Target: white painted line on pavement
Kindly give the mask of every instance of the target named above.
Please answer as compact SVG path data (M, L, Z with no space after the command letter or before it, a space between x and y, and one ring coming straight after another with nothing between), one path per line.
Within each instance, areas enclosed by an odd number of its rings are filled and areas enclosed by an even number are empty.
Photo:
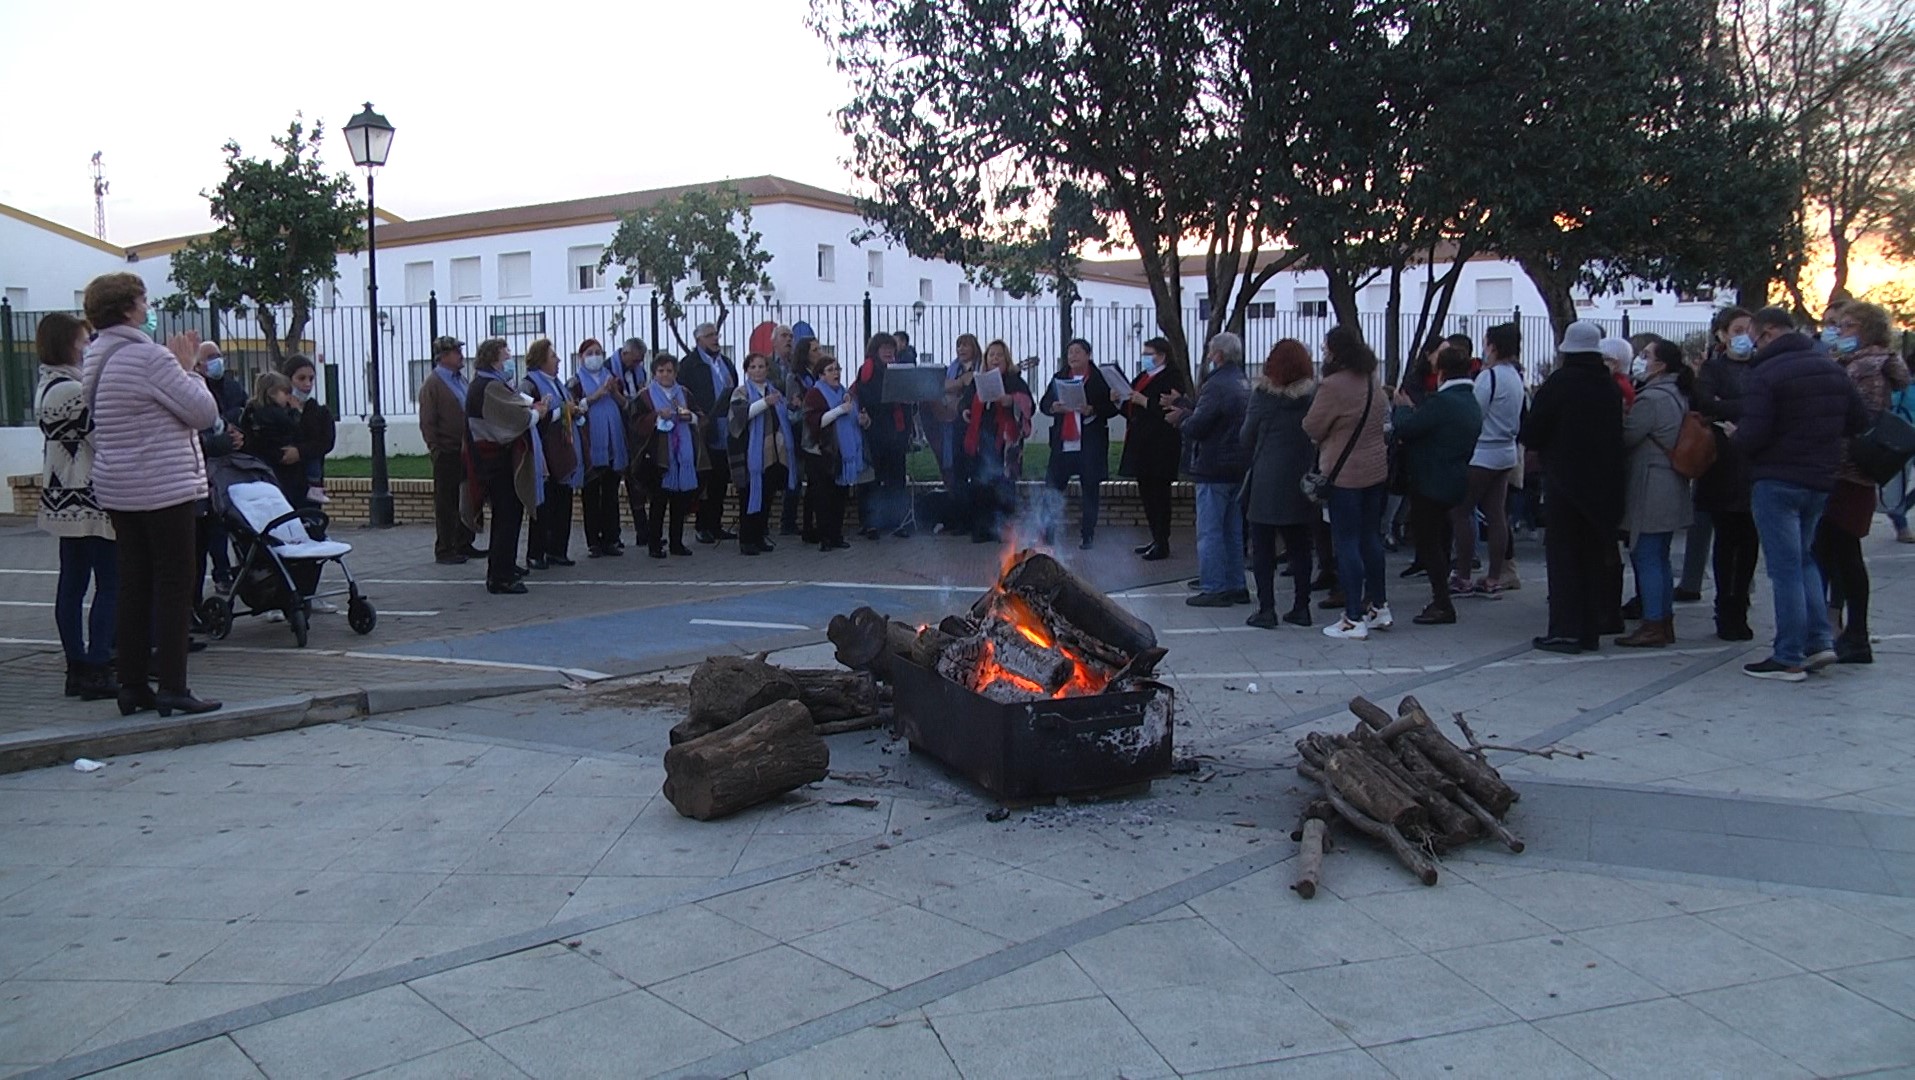
M1357 669L1335 668L1298 669L1283 671L1184 672L1170 671L1177 679L1197 679L1314 678L1332 676L1357 676L1431 674L1448 670L1453 664L1434 664L1422 666L1382 667ZM1484 669L1612 662L1654 659L1658 657L1715 655L1722 651L1720 647L1703 649L1666 649L1602 655L1556 656L1504 660L1484 665Z
M384 654L346 650L311 648L296 650L274 647L222 645L217 646L216 652L285 656L313 655L365 660L475 667L492 669L552 672L583 681L597 681L614 677L609 674L588 669L514 662L404 654ZM39 639L0 637L0 645L58 646L62 643L55 639Z
M528 582L541 586L654 588L667 587L710 588L741 588L811 586L843 590L870 590L935 593L980 591L989 588L989 583L944 585L802 580L696 580L677 581L666 579L567 579L550 577L542 574L527 578ZM482 586L483 579L378 579L360 578L361 584L414 586L419 585L451 585Z
M0 574L56 576L60 572L56 569L44 570L31 569L0 568Z
M0 606L21 607L50 608L55 606L54 602L38 601L22 601L0 600Z
M781 630L807 631L812 628L800 624L695 618L687 621L692 625L740 628Z

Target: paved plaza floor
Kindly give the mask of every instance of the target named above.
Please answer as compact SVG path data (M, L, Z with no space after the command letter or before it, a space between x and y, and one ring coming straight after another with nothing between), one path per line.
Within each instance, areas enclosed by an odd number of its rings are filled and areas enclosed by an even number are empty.
M696 654L773 646L781 662L822 665L821 618L862 601L925 614L967 602L994 572L995 552L943 537L859 549L821 581L815 551L747 559L701 549L694 566L585 564L526 597L489 598L464 575L427 570L405 531L364 535L363 575L400 611L370 642L322 629L304 654L264 625L194 658L195 669L296 683L335 663L430 668L516 663L573 671L539 690L118 758L92 774L55 767L0 776L0 1075L171 1077L1698 1077L1915 1076L1915 551L1872 539L1878 662L1783 686L1744 678L1738 667L1764 650L1713 640L1703 604L1679 607L1675 649L1562 658L1528 650L1543 621L1539 549L1522 547L1525 588L1498 601L1463 601L1457 627L1410 627L1423 584L1390 577L1400 628L1360 644L1242 626L1247 609L1187 608L1180 564L1136 564L1116 532L1071 560L1158 630L1177 697L1177 752L1197 765L1128 800L1024 809L994 823L989 798L880 731L833 736L830 779L720 822L681 819L659 794L662 752ZM1346 701L1360 692L1390 707L1412 692L1439 718L1462 712L1483 740L1581 754L1495 758L1523 796L1509 817L1528 851L1478 847L1443 860L1440 883L1426 889L1365 842L1341 837L1313 901L1293 894L1290 831L1305 795L1291 744L1305 731L1349 728ZM48 639L43 608L0 607L10 640ZM49 591L43 573L0 574L0 597L28 602ZM50 564L7 537L5 570L45 570ZM371 683L385 669L339 668Z

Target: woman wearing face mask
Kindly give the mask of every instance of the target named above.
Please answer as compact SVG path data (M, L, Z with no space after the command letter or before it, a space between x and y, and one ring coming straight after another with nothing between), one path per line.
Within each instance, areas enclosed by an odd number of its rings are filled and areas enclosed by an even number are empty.
M1865 664L1873 661L1867 621L1871 582L1860 544L1868 534L1877 505L1876 487L1845 456L1814 541L1814 553L1827 578L1832 625L1840 629L1834 645L1840 663ZM1875 304L1852 302L1844 306L1837 317L1832 352L1859 391L1872 424L1890 405L1892 394L1910 387L1910 373L1904 361L1889 348L1892 323L1885 309Z
M730 398L729 451L733 483L740 495L740 554L755 556L775 547L769 536L769 511L776 493L795 488L793 440L781 390L770 381L770 364L767 356L753 352L745 360L745 377Z
M94 451L93 413L80 381L82 359L89 342L85 323L66 313L52 313L42 318L35 333L40 370L34 398L36 418L44 437L44 462L38 516L39 529L58 538L59 564L54 615L66 660L65 695L89 701L115 697L119 689L111 664L117 592L117 556L111 522L94 497L91 479ZM85 601L89 582L94 592L89 614Z
M525 377L519 388L524 395L543 402L547 410L533 429L535 451L535 479L542 497L528 531L527 568L542 571L553 566L568 567L576 564L567 556L572 523L573 492L581 484L580 462L572 432L570 398L559 380L558 352L549 339L539 338L527 348Z
M1755 349L1751 313L1738 307L1719 310L1712 320L1711 349L1696 376L1693 407L1716 426L1717 462L1694 485L1694 507L1707 514L1713 530L1712 559L1716 590L1715 607L1716 637L1729 642L1753 641L1754 633L1748 622L1750 594L1760 551L1759 539L1750 509L1751 480L1747 463L1723 429L1742 419L1744 386Z
M536 514L540 499L535 482L536 468L532 427L546 417L548 407L543 399L532 399L516 390L509 345L503 338L491 338L479 344L474 361L474 373L465 404L468 429L468 451L472 474L469 482L483 492L491 507L486 588L491 594L524 594L523 573L515 561L519 531L525 514Z
M797 474L797 485L787 496L785 517L787 526L795 524L801 541L806 544L818 543L817 524L818 494L813 485L812 460L818 453L812 434L804 423L805 403L811 389L818 383L819 353L820 346L816 338L807 337L797 341L785 383L786 413L797 444L799 463L794 469ZM801 519L794 521L790 508L801 503ZM781 535L790 535L791 529L781 529Z
M700 492L700 474L707 466L706 442L702 436L702 420L693 412L686 390L677 383L677 365L673 357L660 351L651 358L651 379L635 402L634 434L636 439L631 466L642 489L648 493L650 557L691 556L694 552L683 543L685 517ZM665 527L668 511L670 525L668 534Z
M298 465L306 486L300 498L289 497L295 507L323 505L327 500L323 485L323 459L335 447L336 435L334 416L316 399L316 367L313 360L301 354L290 354L281 364L280 370L291 382L294 409L298 418L300 437L294 446L286 448L276 465ZM328 610L333 606L314 604L317 610Z
M1136 479L1152 540L1134 550L1148 562L1170 557L1171 487L1176 479L1181 459L1182 443L1180 430L1169 422L1165 400L1189 393L1183 374L1169 365L1169 341L1158 337L1145 342L1142 353L1143 370L1133 380L1121 409L1127 420L1127 433L1120 461L1119 474Z
M864 431L871 423L869 414L858 409L855 391L846 389L842 380L842 366L835 356L824 357L818 380L805 397L805 425L812 443L818 448L811 489L819 493L817 525L820 538L820 550L826 552L850 548L843 535L844 517L851 492L869 470L864 447Z
M219 708L219 702L194 698L186 683L197 501L208 496L208 487L198 438L218 417L217 405L203 380L194 374L199 342L197 333L177 334L163 349L148 335L158 327L142 279L128 272L94 278L85 291L84 308L99 336L87 350L81 390L92 411L94 427L93 495L108 514L115 532L120 590L116 622L118 703L123 716L151 708L168 717L172 712L203 713ZM149 687L148 675L157 666L158 688Z
M579 371L568 382L568 391L582 413L582 431L578 443L581 457L583 518L589 558L620 556L625 548L620 541L619 495L621 479L630 463L622 404L625 393L618 373L608 368L605 348L595 339L588 339L581 345Z
M1671 545L1675 531L1688 526L1693 512L1689 481L1675 472L1669 456L1675 446L1693 394L1693 379L1679 345L1660 339L1645 347L1641 369L1643 382L1636 404L1624 415L1623 442L1626 453L1623 528L1629 535L1631 556L1642 606L1641 622L1635 632L1616 639L1617 646L1660 648L1674 643Z

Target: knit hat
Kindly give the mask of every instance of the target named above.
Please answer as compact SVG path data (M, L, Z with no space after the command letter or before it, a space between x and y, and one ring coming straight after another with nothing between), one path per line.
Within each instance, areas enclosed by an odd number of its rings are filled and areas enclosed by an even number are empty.
M1600 353L1603 336L1602 329L1593 322L1578 320L1570 324L1566 329L1558 351L1563 354L1577 354Z
M1635 356L1635 348L1628 339L1609 335L1600 342L1600 349L1606 361L1612 364L1627 368Z

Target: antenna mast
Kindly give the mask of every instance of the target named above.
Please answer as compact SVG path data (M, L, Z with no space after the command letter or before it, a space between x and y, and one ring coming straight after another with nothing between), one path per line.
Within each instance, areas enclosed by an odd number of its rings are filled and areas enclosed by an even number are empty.
M94 224L96 238L105 240L105 198L109 190L109 185L104 176L102 157L102 152L95 152L91 158L91 173L95 203L95 220Z

